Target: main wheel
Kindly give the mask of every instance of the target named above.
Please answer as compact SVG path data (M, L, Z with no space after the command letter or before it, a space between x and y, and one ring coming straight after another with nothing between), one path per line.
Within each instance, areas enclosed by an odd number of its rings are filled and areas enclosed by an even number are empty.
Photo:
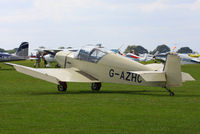
M101 87L101 83L92 83L91 88L93 91L99 91Z
M59 82L59 83L58 87L57 85L58 91L63 92L67 91L67 83L65 82Z
M60 66L61 65L57 64L56 63L55 68L60 68Z
M170 96L174 96L175 94L172 92L170 92Z

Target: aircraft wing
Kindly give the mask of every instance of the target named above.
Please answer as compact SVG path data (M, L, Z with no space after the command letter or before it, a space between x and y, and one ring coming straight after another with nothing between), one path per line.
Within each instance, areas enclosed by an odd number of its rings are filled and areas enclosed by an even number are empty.
M60 51L64 51L60 49L58 50L46 50L45 48L44 52L45 52L54 56L55 56L56 53Z
M28 67L16 64L11 63L7 63L5 64L10 65L14 67L17 71L31 76L37 78L50 82L57 84L60 82L58 81L65 82L90 82L88 83L95 82L100 82L97 79L85 73L80 71L75 68L57 68L41 69L41 68L39 69Z
M200 59L198 58L192 58L191 61L193 61L197 63L200 63Z
M183 72L182 73L182 80L183 82L190 81L194 81L195 80L190 74Z

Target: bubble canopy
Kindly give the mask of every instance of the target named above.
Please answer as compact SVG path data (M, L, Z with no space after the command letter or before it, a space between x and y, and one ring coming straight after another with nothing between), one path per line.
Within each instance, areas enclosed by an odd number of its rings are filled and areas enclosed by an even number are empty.
M103 48L99 46L95 46L90 45L82 47L79 51L76 52L75 57L76 58L79 60L82 60L90 62L96 63L104 56L110 52L104 48Z

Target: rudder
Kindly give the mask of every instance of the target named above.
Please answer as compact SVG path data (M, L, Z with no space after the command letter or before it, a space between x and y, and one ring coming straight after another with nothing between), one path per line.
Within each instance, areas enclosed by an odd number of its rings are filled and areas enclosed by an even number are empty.
M182 86L182 74L181 70L180 57L176 54L168 54L164 69L164 71L166 74L166 87L177 87Z
M28 54L29 43L27 42L22 42L18 49L17 48L16 55L19 56L20 56L24 58L27 58Z

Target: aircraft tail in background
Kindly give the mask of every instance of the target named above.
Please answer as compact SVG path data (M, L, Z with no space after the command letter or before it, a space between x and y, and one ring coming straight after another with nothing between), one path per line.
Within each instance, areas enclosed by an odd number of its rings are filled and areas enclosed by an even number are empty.
M16 55L24 58L27 58L28 54L29 44L28 42L22 42L18 49L17 48Z
M22 42L18 49L17 50L15 54L1 53L0 54L0 62L10 61L25 60L28 58L28 54L29 44L28 42Z

